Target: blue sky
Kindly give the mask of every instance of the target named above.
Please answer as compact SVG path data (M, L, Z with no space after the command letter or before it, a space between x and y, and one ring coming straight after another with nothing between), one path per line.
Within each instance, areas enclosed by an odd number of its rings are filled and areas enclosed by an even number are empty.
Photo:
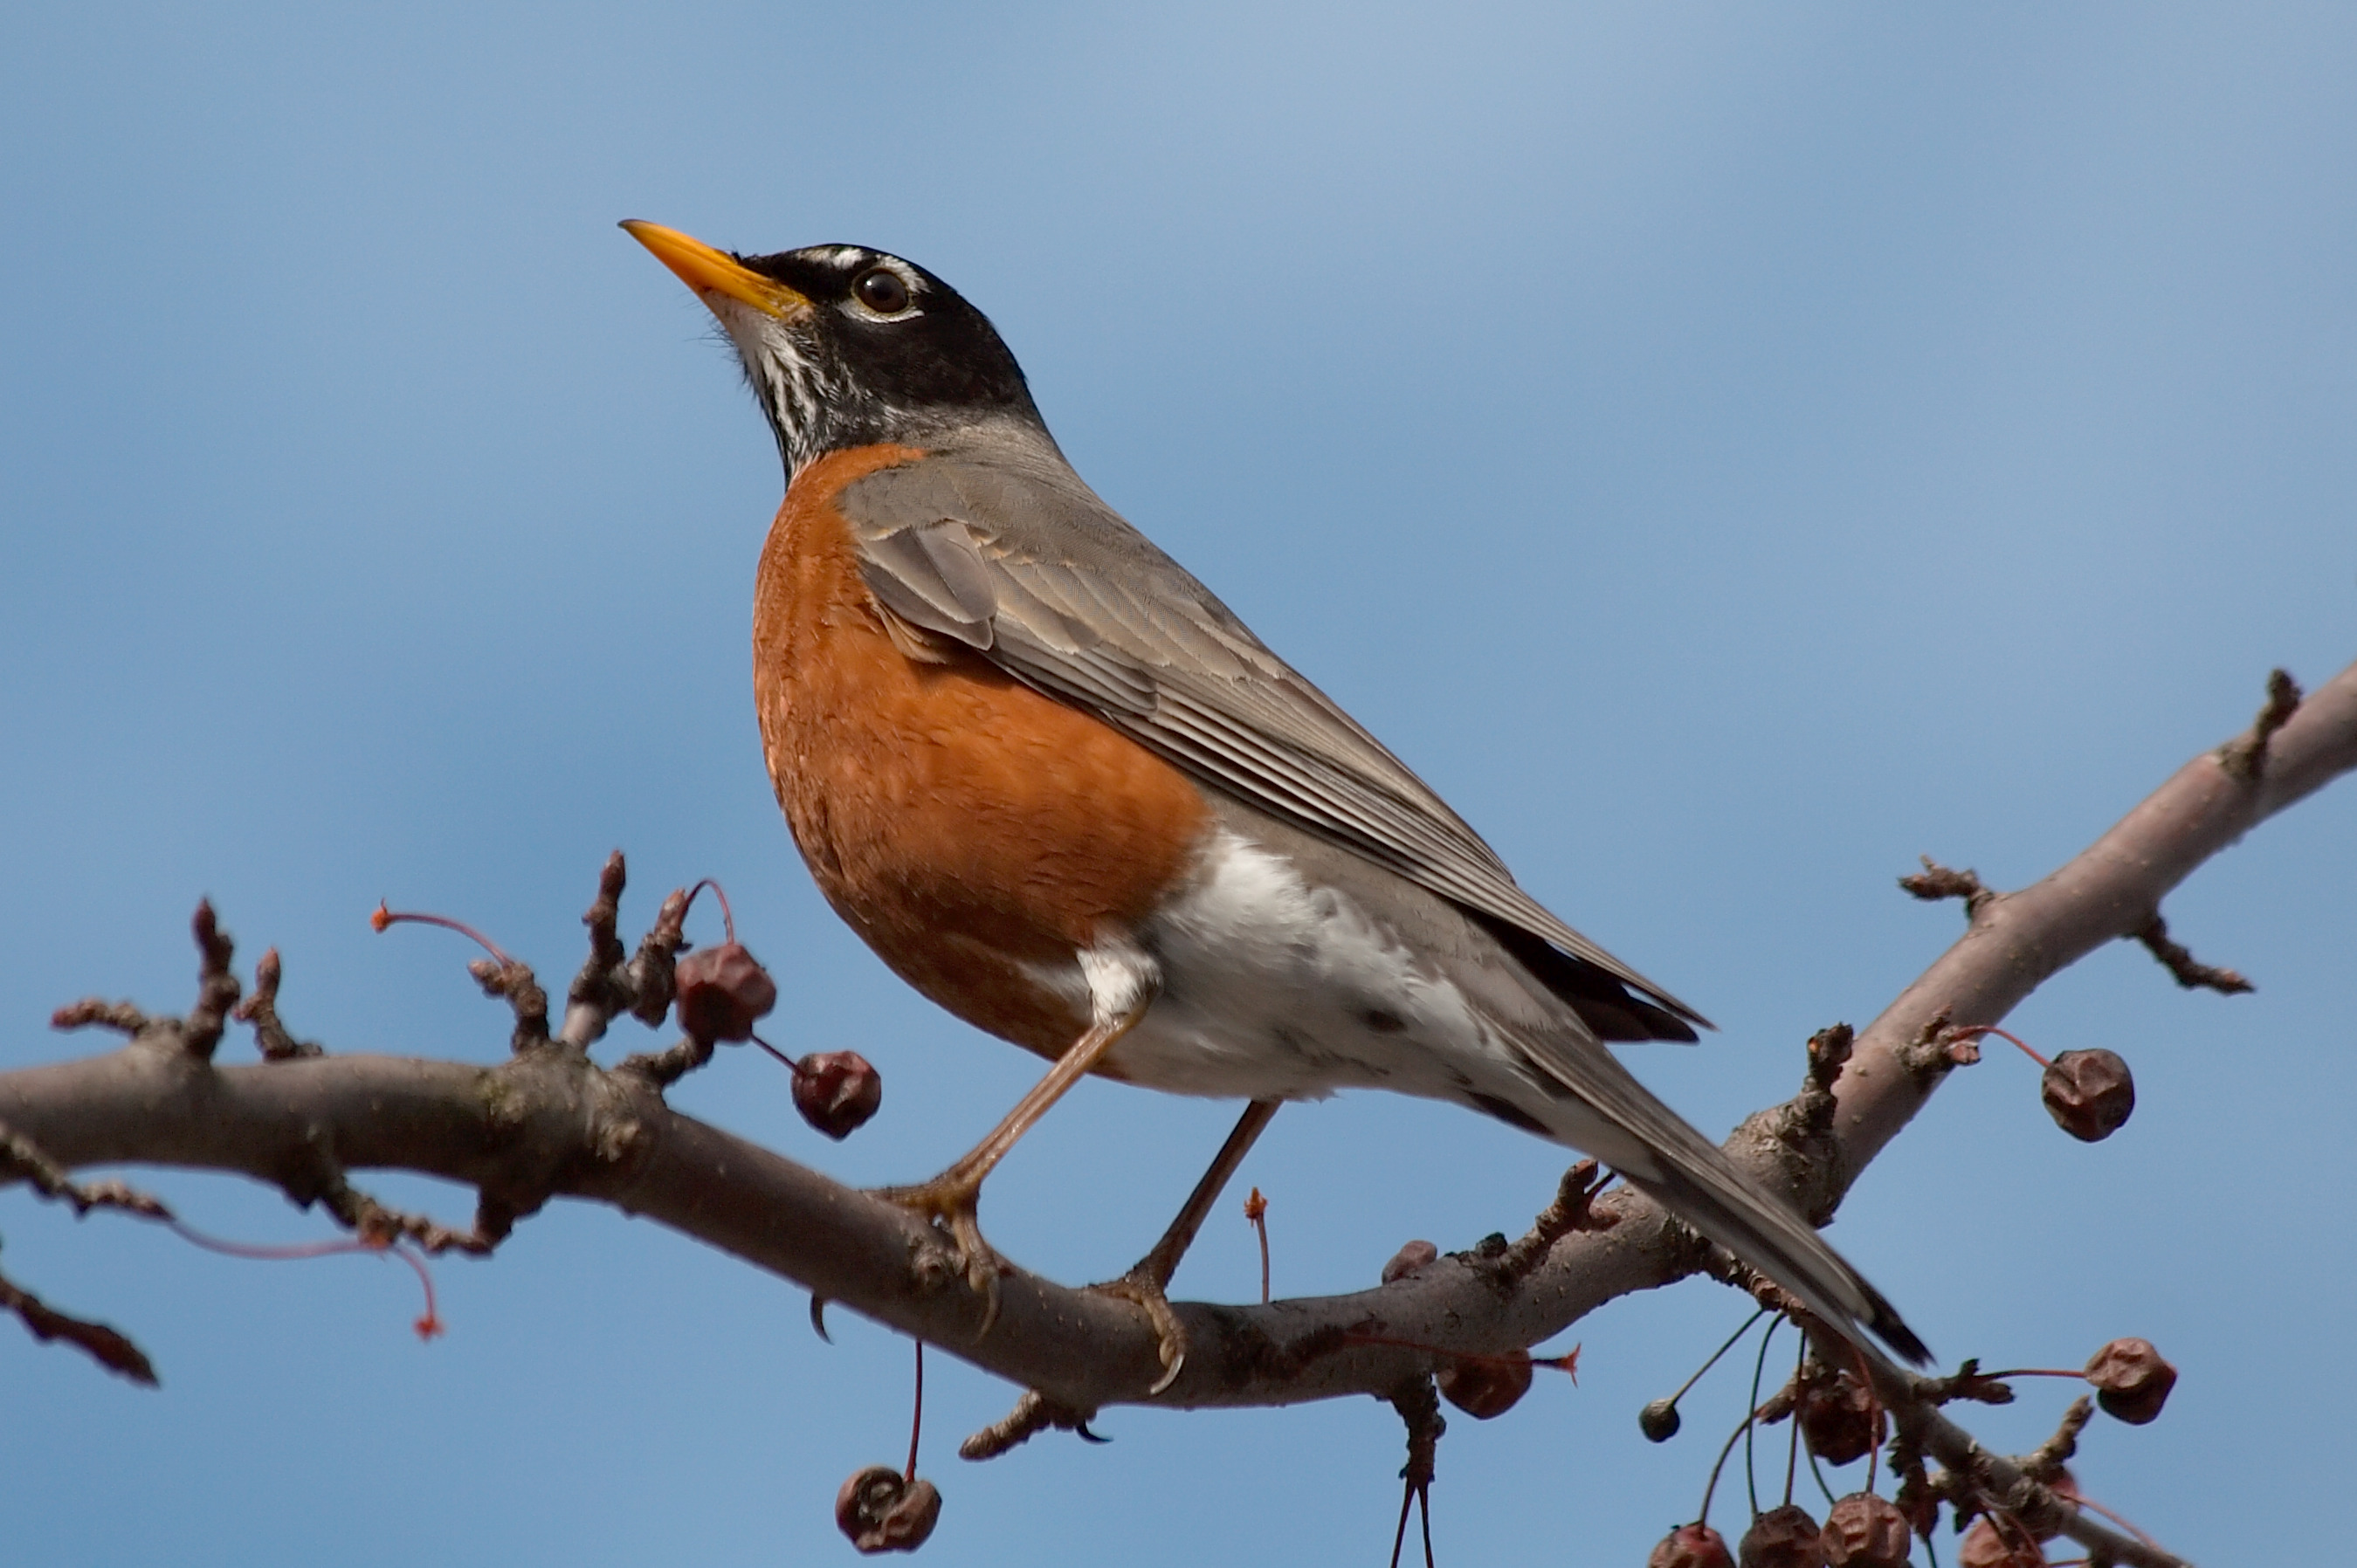
M2191 754L2246 723L2270 665L2319 681L2357 655L2356 21L2337 6L1080 7L17 8L0 20L0 188L16 235L0 261L0 1038L16 1062L72 1053L45 1016L87 992L186 1005L188 909L208 893L246 950L283 949L289 1023L339 1048L495 1059L506 1036L450 938L367 930L377 899L461 915L561 975L604 852L625 847L643 894L713 874L780 982L793 1048L859 1047L887 1077L884 1116L840 1149L802 1129L772 1066L738 1052L679 1092L683 1107L861 1183L932 1172L1021 1093L1037 1065L906 992L823 908L774 813L746 678L750 570L780 483L771 445L700 307L613 222L645 216L746 252L856 240L921 261L994 316L1080 470L1436 784L1551 905L1720 1023L1700 1047L1639 1047L1631 1064L1707 1130L1791 1090L1811 1030L1872 1015L1959 928L1891 886L1923 852L2016 886L2070 855ZM406 1278L367 1260L240 1264L124 1221L71 1219L0 1194L9 1273L140 1338L166 1380L145 1392L0 1328L0 1501L16 1556L52 1564L849 1561L828 1516L836 1482L905 1442L908 1347L840 1311L833 1348L810 1336L801 1293L654 1228L573 1206L529 1222L495 1261L439 1267L449 1337L417 1345ZM2054 1131L2018 1058L1964 1072L1859 1187L1835 1233L1949 1358L2072 1365L2116 1333L2152 1337L2184 1372L2160 1423L2091 1434L2083 1484L2198 1560L2325 1557L2350 1441L2352 875L2357 789L2343 785L2212 864L2167 907L2176 934L2261 985L2242 999L2180 994L2139 951L2106 950L2051 983L2011 1021L2043 1049L2109 1045L2137 1071L2136 1119L2092 1149ZM1187 1417L1115 1410L1104 1449L1054 1437L979 1468L952 1452L1015 1391L933 1357L925 1467L947 1494L930 1563L1382 1560L1397 1499L1398 1423L1372 1402ZM1743 1393L1723 1372L1691 1399L1685 1435L1652 1448L1634 1423L1742 1315L1726 1292L1690 1283L1582 1323L1583 1371L1490 1423L1454 1419L1433 1500L1443 1560L1633 1563L1694 1501ZM1453 1247L1523 1224L1552 1189L1557 1153L1459 1111L1361 1094L1285 1112L1242 1176L1267 1192L1280 1292L1355 1288L1410 1236ZM1152 1238L1223 1132L1231 1110L1088 1084L993 1179L985 1221L1012 1256L1073 1282L1119 1272ZM216 1176L155 1178L198 1224L256 1239L321 1233L275 1195ZM1257 1254L1231 1205L1179 1275L1182 1294L1248 1296ZM2064 1396L2038 1387L1980 1427L2015 1447L2042 1437ZM390 1177L378 1189L460 1219L468 1196Z

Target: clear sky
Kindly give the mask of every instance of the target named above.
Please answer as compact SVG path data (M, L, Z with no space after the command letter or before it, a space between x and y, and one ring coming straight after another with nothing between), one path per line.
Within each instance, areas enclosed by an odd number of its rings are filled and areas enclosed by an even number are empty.
M186 1006L188 909L209 893L251 956L281 947L289 1023L334 1047L496 1060L507 1030L442 934L367 929L378 898L465 917L561 977L602 854L625 847L643 894L714 874L781 983L784 1044L864 1050L886 1075L884 1115L840 1149L802 1128L770 1063L734 1052L679 1092L683 1107L860 1183L931 1174L1017 1097L1038 1065L901 988L822 907L777 817L759 758L746 674L750 571L780 484L771 443L695 301L613 223L645 216L745 252L856 240L921 261L994 316L1081 472L1443 790L1549 904L1719 1022L1702 1046L1633 1048L1636 1069L1710 1132L1792 1089L1811 1030L1876 1013L1961 927L1891 885L1923 852L2018 886L2074 852L2190 755L2246 724L2273 664L2316 682L2357 656L2357 17L2341 5L1001 7L12 6L0 33L0 1050L18 1063L70 1053L48 1011L89 992ZM12 1561L68 1565L839 1562L834 1487L906 1442L908 1346L840 1310L832 1348L810 1335L802 1293L656 1228L572 1205L527 1223L495 1261L439 1266L448 1337L418 1345L407 1276L370 1260L235 1263L120 1219L72 1219L0 1194L9 1273L140 1338L165 1386L137 1391L0 1326L0 1511ZM2012 1022L2044 1049L2111 1046L2138 1074L2136 1119L2095 1148L2059 1134L2010 1052L1961 1075L1860 1187L1834 1233L1948 1358L2072 1366L2115 1334L2150 1337L2184 1371L2160 1423L2090 1433L2082 1483L2199 1561L2334 1557L2348 1462L2357 787L2342 785L2206 867L2167 910L2201 957L2250 972L2255 996L2185 995L2137 950L2109 950L2050 983ZM924 1466L947 1495L929 1563L1382 1562L1398 1495L1399 1425L1373 1402L1188 1417L1112 1410L1103 1449L1055 1435L979 1468L952 1451L1017 1391L934 1357ZM1694 1505L1742 1380L1719 1373L1659 1449L1634 1424L1742 1315L1727 1292L1695 1282L1583 1322L1584 1368L1491 1423L1454 1417L1433 1502L1442 1561L1631 1563ZM1267 1192L1279 1292L1357 1288L1411 1236L1455 1248L1528 1222L1563 1156L1461 1111L1362 1094L1284 1112L1242 1176ZM1013 1257L1074 1283L1119 1272L1155 1236L1232 1111L1089 1084L992 1181L985 1221ZM155 1184L199 1225L252 1239L319 1236L324 1222L230 1178L162 1174ZM1180 1294L1250 1296L1257 1256L1232 1202L1178 1276ZM2044 1435L2067 1391L2040 1386L1978 1425L2013 1447ZM462 1220L468 1194L389 1178L382 1192Z

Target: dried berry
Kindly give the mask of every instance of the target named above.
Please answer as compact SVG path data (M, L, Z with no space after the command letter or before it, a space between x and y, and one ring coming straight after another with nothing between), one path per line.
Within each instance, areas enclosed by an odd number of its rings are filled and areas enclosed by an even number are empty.
M1650 1402L1641 1410L1640 1422L1641 1431L1649 1441L1655 1443L1664 1442L1677 1434L1683 1423L1674 1401L1664 1398Z
M1929 1538L1939 1520L1940 1497L1930 1487L1924 1471L1919 1466L1903 1477L1894 1502L1918 1536Z
M2097 1402L2107 1413L2130 1424L2144 1424L2158 1418L2177 1379L2177 1371L2147 1340L2126 1337L2107 1343L2087 1364L2084 1374L2097 1391Z
M1910 1556L1911 1535L1908 1519L1893 1502L1874 1494L1858 1491L1833 1504L1820 1535L1827 1568L1904 1568Z
M1653 1548L1647 1561L1647 1568L1734 1568L1733 1559L1721 1534L1704 1523L1690 1523L1678 1527Z
M2092 1143L2106 1138L2128 1120L2135 1104L2133 1079L2126 1061L2116 1054L2105 1049L2062 1051L2046 1067L2040 1082L2043 1103L2057 1124L2075 1138Z
M1534 1366L1527 1351L1518 1350L1503 1355L1458 1359L1444 1366L1435 1378L1439 1392L1453 1404L1478 1419L1490 1420L1509 1411L1532 1386Z
M1800 1397L1800 1417L1803 1434L1812 1451L1828 1463L1842 1466L1865 1456L1883 1436L1886 1425L1879 1402L1853 1375L1844 1372L1828 1380L1811 1383Z
M778 995L776 985L763 967L740 944L731 941L689 953L677 961L674 975L678 1020L683 1030L700 1043L742 1042L750 1038L756 1022L774 1008Z
M1414 1273L1437 1260L1439 1254L1437 1247L1428 1240L1414 1240L1406 1243L1384 1265L1381 1273L1381 1283L1387 1284Z
M2046 1560L2043 1549L2018 1526L2000 1530L1992 1520L1985 1516L1973 1523L1959 1543L1958 1559L1962 1568L2043 1568Z
M935 1526L942 1503L937 1488L928 1480L909 1478L889 1466L871 1466L849 1477L839 1491L834 1509L839 1529L861 1553L871 1554L895 1551L912 1552L923 1544Z
M880 1073L858 1053L848 1051L811 1053L795 1064L792 1095L796 1108L811 1126L838 1142L870 1120L880 1107L882 1091Z
M1739 1568L1827 1568L1820 1527L1805 1509L1789 1503L1760 1515L1740 1541L1738 1551Z

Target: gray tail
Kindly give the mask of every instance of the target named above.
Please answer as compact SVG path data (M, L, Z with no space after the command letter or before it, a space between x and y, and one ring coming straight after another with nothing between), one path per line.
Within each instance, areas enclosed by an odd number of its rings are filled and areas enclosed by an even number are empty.
M1693 1179L1676 1162L1664 1161L1653 1174L1621 1173L1631 1184L1799 1298L1812 1312L1854 1340L1862 1326L1910 1364L1921 1366L1932 1361L1930 1348L1907 1325L1888 1299L1789 1208L1753 1187L1727 1161L1724 1176L1744 1186L1739 1202L1727 1202L1720 1181Z
M1551 1137L1598 1156L1641 1191L1790 1292L1827 1324L1862 1346L1868 1331L1912 1365L1927 1364L1931 1351L1882 1295L1792 1208L1749 1179L1724 1153L1652 1094L1600 1043L1563 1032L1513 1036L1529 1059L1544 1097L1522 1102Z

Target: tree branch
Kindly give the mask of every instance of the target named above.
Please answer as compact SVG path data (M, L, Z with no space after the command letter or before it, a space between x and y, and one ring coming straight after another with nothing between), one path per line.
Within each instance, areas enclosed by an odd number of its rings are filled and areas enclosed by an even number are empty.
M591 1199L655 1219L1019 1383L1077 1419L1115 1402L1186 1407L1281 1405L1353 1393L1390 1398L1454 1355L1512 1352L1547 1338L1608 1300L1699 1273L1738 1279L1732 1262L1648 1200L1623 1187L1594 1199L1592 1221L1526 1241L1512 1270L1456 1253L1366 1292L1244 1305L1175 1303L1190 1347L1182 1374L1160 1394L1157 1331L1135 1305L1014 1270L1001 1283L996 1324L982 1339L983 1302L964 1286L942 1235L906 1212L665 1106L654 1058L601 1070L583 1050L608 1017L668 984L668 948L624 971L604 886L590 918L595 950L557 1038L519 1026L516 1055L494 1068L408 1058L290 1055L282 1046L263 1065L217 1069L209 1058L237 987L208 922L200 1004L188 1021L145 1018L125 1004L68 1009L59 1023L102 1023L134 1032L128 1046L106 1055L0 1074L0 1118L64 1167L130 1162L241 1172L305 1195L322 1168L404 1167L476 1187L489 1213L526 1216L554 1196ZM2104 942L2149 929L2165 895L2213 853L2357 764L2357 665L2300 701L2280 681L2253 730L2189 763L2087 850L2030 888L1974 897L1966 933L1792 1101L1752 1115L1727 1140L1728 1152L1755 1178L1823 1220L1866 1166L1934 1093L1953 1062L1938 1039L1944 1026L1995 1024L2046 978ZM1962 1431L1929 1407L1902 1415L1952 1469L1993 1463ZM2090 1525L2071 1531L2125 1563L2174 1560Z

